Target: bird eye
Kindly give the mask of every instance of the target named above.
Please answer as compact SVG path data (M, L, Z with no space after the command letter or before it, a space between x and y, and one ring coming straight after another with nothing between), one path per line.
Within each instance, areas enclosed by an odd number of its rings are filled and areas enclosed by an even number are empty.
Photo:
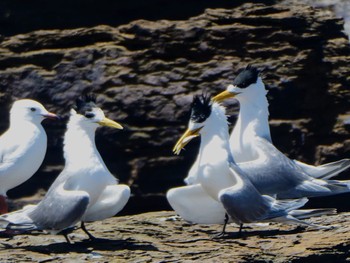
M33 107L29 109L33 112L34 112L37 110Z
M93 118L95 115L96 114L90 113L85 113L85 117L88 118Z

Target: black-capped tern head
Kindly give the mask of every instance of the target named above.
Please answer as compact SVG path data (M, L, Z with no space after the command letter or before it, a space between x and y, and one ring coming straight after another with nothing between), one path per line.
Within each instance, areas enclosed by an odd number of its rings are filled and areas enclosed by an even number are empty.
M191 107L191 115L187 130L183 134L174 146L173 151L175 154L179 154L184 147L194 138L200 135L200 133L205 124L206 121L210 115L212 110L212 104L210 96L200 95L198 96L194 96Z
M122 125L106 117L102 109L96 105L96 97L90 94L89 95L85 95L77 99L75 108L72 110L72 114L74 114L78 121L82 126L96 128L100 126L105 126L114 128L119 129L123 129Z
M240 95L247 94L250 90L255 88L258 82L262 82L260 77L259 76L259 72L255 67L248 65L246 68L241 71L233 81L232 84L228 85L227 89L214 97L212 98L213 102L217 102L219 103L227 99L235 97L239 99Z

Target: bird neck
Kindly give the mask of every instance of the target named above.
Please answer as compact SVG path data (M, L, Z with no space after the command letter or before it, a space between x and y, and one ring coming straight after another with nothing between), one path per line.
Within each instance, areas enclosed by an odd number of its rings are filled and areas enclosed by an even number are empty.
M266 93L267 93L265 89L259 89L257 93L256 89L254 95L244 97L239 99L240 104L240 108L237 120L234 128L231 135L230 139L230 143L234 156L237 156L237 162L246 161L245 156L246 154L248 159L253 158L254 150L251 144L256 136L265 138L271 142L271 138L269 124L268 119L269 115L268 106L268 102L266 97Z
M96 128L90 127L82 127L80 123L73 119L69 121L65 135L64 140L64 155L66 162L66 166L74 167L78 168L79 167L102 165L104 166L102 159L96 147L95 140L95 132Z
M227 161L228 158L233 161L231 153L230 146L228 142L229 140L228 125L227 118L225 114L225 109L221 106L214 104L212 111L211 116L207 119L206 124L201 131L201 142L200 147L201 161L207 163L219 161Z
M205 192L215 200L219 201L218 198L218 194L222 189L235 184L234 180L229 173L229 162L227 161L233 162L233 161L228 140L229 139L228 126L225 111L219 108L219 110L214 108L212 111L211 116L207 119L206 124L201 131L201 140L199 156L198 180Z
M40 122L31 121L26 119L20 119L20 120L13 116L12 117L11 115L10 120L9 130L11 130L14 132L23 133L23 131L27 131L28 134L30 130L33 133L38 133L44 131L44 130Z

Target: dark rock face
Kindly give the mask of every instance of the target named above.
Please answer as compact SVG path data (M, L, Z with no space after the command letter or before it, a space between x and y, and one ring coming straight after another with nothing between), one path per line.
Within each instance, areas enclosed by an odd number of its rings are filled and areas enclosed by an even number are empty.
M275 0L237 0L233 1L219 0L214 1L208 0L150 0L146 1L138 0L121 1L107 0L62 0L59 2L53 2L38 0L33 0L29 2L25 2L21 0L2 0L0 3L0 18L1 34L10 35L21 33L25 33L40 29L61 29L85 27L90 27L101 24L114 26L122 24L126 24L131 21L139 19L156 20L164 19L177 20L185 20L190 17L202 14L205 8L230 8L238 6L245 2L262 3L273 3Z
M203 92L214 94L223 90L234 77L238 69L250 63L263 70L264 80L269 89L270 113L273 139L276 145L291 157L310 163L322 163L348 157L350 151L349 126L350 120L349 107L350 49L346 37L342 32L342 21L325 12L298 4L291 6L280 4L270 5L247 3L233 9L208 9L201 15L182 21L160 20L155 22L140 20L116 27L104 25L62 30L39 30L24 34L2 37L0 48L0 116L2 120L0 129L5 130L7 126L7 111L13 101L18 98L28 97L40 100L48 109L65 117L63 122L44 121L50 142L47 157L41 169L31 180L10 193L10 197L32 194L39 188L47 188L63 167L62 146L63 136L70 109L81 92L92 91L98 94L98 104L104 109L107 116L123 124L127 128L121 132L104 128L97 131L97 145L108 167L121 181L132 185L133 193L140 202L129 205L138 211L146 209L141 200L150 200L154 210L166 206L166 200L156 197L165 193L168 188L180 185L195 157L198 143L192 143L180 157L174 156L171 151L174 144L184 130L188 120L190 103L193 94ZM234 114L239 107L232 102L227 112Z

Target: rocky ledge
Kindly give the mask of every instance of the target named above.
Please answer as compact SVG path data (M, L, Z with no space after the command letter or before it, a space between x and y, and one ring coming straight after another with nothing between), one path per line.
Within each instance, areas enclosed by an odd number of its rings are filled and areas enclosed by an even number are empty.
M102 222L94 222L86 226L98 240L92 241L83 240L87 237L80 229L70 234L73 244L67 244L63 236L51 235L28 235L16 236L12 239L0 238L0 262L84 262L88 261L97 262L190 262L194 261L211 262L301 262L305 263L314 262L347 262L350 258L349 252L350 246L350 234L349 213L311 219L313 223L336 227L329 230L318 230L310 227L304 228L294 225L285 225L274 223L262 225L250 225L245 228L242 237L236 237L237 227L233 225L226 228L229 232L225 238L215 239L211 237L221 231L221 226L217 225L212 226L196 225L189 224L179 219L174 218L174 212L154 212L132 216L124 216L111 218Z

